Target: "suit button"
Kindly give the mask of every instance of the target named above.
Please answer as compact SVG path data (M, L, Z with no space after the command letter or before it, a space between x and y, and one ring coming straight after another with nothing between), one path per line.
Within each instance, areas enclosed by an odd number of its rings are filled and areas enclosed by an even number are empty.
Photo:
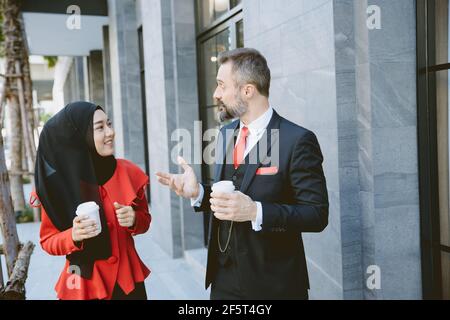
M108 258L107 262L110 264L114 264L117 263L118 259L118 258L114 256L110 256L112 257Z
M237 178L236 176L233 176L232 179L234 182L238 179Z
M111 222L108 222L107 225L109 229L112 229L113 225Z

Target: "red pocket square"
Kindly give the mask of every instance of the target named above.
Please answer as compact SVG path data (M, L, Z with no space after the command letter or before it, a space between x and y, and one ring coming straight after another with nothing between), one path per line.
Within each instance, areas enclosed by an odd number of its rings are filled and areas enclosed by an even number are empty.
M258 175L276 175L278 172L278 167L265 167L263 168L259 168L256 173Z

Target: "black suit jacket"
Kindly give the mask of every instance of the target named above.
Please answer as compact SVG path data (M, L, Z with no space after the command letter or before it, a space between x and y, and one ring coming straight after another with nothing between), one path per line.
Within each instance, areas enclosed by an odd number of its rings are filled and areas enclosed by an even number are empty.
M266 158L257 156L258 162L248 165L241 187L241 192L249 196L252 200L261 202L263 211L263 223L261 232L254 232L251 222L235 224L235 231L239 233L238 258L239 280L248 297L256 299L286 299L303 297L309 286L307 267L301 234L305 232L322 232L328 224L328 197L326 183L322 167L323 158L319 144L314 133L283 118L275 112L260 142L267 141L269 155L273 155L275 150L279 150L279 163L266 164ZM210 225L206 289L213 282L218 266L217 230L219 221L211 214ZM221 129L216 150L216 182L221 180L224 158L227 148L233 147L233 138L227 132L233 132L240 125L238 120ZM211 187L204 185L205 193L201 206L195 210L209 212ZM274 175L256 175L258 168L278 166L278 173ZM255 147L250 153L259 153Z

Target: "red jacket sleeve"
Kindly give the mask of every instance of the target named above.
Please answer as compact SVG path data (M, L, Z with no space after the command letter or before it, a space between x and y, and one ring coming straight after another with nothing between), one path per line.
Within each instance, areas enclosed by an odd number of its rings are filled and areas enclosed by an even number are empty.
M133 208L134 208L136 216L135 223L134 227L129 229L133 236L136 235L142 234L148 231L151 221L151 216L149 212L148 204L147 199L145 193L145 188L143 187L140 191L136 200L135 200Z
M31 196L30 203L32 206L41 208L41 220L42 220L40 228L40 244L44 251L45 251L51 255L59 256L68 255L74 252L82 250L82 245L80 248L75 245L72 238L72 228L66 230L61 232L55 227L51 221L42 205L36 205L36 201L38 201L37 195L34 191Z
M41 217L42 221L40 229L40 242L42 249L51 255L60 256L68 255L74 252L82 250L82 248L77 247L73 241L72 236L72 228L66 230L61 232L54 226L43 208L41 208Z

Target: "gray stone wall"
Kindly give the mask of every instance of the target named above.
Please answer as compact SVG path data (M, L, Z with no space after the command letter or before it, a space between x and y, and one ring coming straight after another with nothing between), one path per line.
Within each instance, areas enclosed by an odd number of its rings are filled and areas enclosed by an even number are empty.
M362 299L362 290L364 277L362 261L362 239L363 233L361 220L364 212L372 208L361 207L361 199L364 199L365 193L360 186L365 182L360 180L360 156L365 156L359 152L358 142L362 139L358 127L358 113L356 92L358 83L356 79L355 62L354 15L353 0L346 1L335 1L333 9L334 13L335 54L336 66L336 88L339 149L339 199L341 210L341 234L343 282L343 299ZM365 21L365 15L361 18Z
M89 78L90 97L89 101L98 105L104 107L105 103L105 90L103 69L103 55L101 50L90 51L90 54L88 58Z
M78 90L75 86L76 82L76 76L74 63L72 63L72 64L65 79L63 88L64 96L64 105L66 105L71 101L72 101L74 96L76 95Z
M138 2L141 8L144 43L144 51L146 70L146 91L148 116L149 138L150 168L152 174L158 171L175 173L180 170L177 164L172 161L171 155L172 149L178 142L172 140L172 135L176 129L186 129L194 138L194 122L199 120L195 39L194 1L190 0L152 0ZM189 201L181 199L173 193L158 184L156 178L152 175L151 184L152 211L154 219L152 231L157 242L169 253L174 257L181 257L186 249L199 248L203 246L202 216L194 213ZM195 170L200 178L200 166L195 165ZM191 141L192 145L201 143L201 141Z
M110 58L112 101L114 121L114 125L117 132L116 137L116 150L117 156L125 158L133 162L145 170L145 161L143 145L144 141L142 110L142 103L140 83L139 62L138 37L136 22L136 9L134 0L108 0L109 22L109 50Z
M356 18L355 30L356 56L357 105L359 111L358 128L361 137L359 142L360 166L361 196L362 213L363 247L363 269L370 265L376 265L380 267L382 277L381 290L369 290L364 286L364 298L389 299L418 299L422 298L420 235L420 221L418 179L417 118L416 83L416 10L415 1L409 0L391 1L370 1L370 5L376 5L381 9L382 25L381 29L368 31L365 22ZM367 5L362 1L354 1L355 14L362 16L366 11Z
M64 90L64 104L66 105L72 102L79 101L84 101L90 99L86 95L86 86L87 86L85 82L87 78L87 71L86 67L85 62L86 57L79 56L81 57L74 57L71 65L65 78L63 92Z

